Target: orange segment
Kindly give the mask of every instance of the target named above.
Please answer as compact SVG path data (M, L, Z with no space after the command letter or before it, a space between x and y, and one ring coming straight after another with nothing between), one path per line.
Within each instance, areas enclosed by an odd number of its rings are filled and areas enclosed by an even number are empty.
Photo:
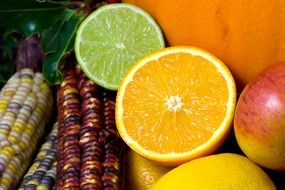
M120 85L118 92L116 106L116 120L119 133L128 145L136 152L145 157L166 165L177 165L197 157L209 154L216 150L221 144L230 130L231 123L233 116L236 100L236 90L233 78L226 66L219 60L212 55L205 51L194 47L171 47L156 52L138 61L129 71Z

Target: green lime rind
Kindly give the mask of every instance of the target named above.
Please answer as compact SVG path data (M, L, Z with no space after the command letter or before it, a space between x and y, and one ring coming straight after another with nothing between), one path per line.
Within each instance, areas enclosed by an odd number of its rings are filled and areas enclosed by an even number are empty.
M133 5L122 3L115 4L110 4L102 6L89 15L80 25L77 31L75 42L75 54L78 62L88 78L97 84L107 89L113 90L117 90L121 80L124 76L127 70L138 60L148 54L156 50L164 48L165 44L162 32L159 26L149 14L143 10Z

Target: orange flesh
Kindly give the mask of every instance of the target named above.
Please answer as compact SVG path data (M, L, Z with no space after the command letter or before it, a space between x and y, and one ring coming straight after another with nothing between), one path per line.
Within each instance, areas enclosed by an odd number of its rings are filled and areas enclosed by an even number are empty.
M224 77L221 73L217 72L217 68L210 62L201 57L191 55L187 53L176 53L167 55L155 61L149 62L138 70L131 81L127 84L123 102L123 118L127 134L139 144L147 150L159 153L181 153L188 152L208 141L216 130L219 128L225 117L227 111L228 93L228 88Z

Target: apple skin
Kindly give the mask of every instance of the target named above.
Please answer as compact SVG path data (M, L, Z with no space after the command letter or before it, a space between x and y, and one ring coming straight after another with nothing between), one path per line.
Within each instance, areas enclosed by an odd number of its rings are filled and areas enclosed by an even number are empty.
M273 65L260 74L244 88L238 100L234 118L234 130L237 141L241 149L245 154L248 157L253 161L262 166L274 170L285 171L285 62L284 62Z

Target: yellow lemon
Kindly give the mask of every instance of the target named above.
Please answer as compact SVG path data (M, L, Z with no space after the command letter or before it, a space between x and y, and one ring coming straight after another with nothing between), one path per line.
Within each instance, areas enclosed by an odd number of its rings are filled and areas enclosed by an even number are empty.
M224 153L215 155L199 158L186 163L174 169L167 173L156 182L149 190L276 190L275 185L269 177L262 169L247 158L243 156L237 154L229 153Z
M166 167L158 165L149 160L142 157L141 156L130 149L127 154L127 180L126 185L127 190L145 190L149 189L152 184L157 181L160 177L171 169L171 168Z

